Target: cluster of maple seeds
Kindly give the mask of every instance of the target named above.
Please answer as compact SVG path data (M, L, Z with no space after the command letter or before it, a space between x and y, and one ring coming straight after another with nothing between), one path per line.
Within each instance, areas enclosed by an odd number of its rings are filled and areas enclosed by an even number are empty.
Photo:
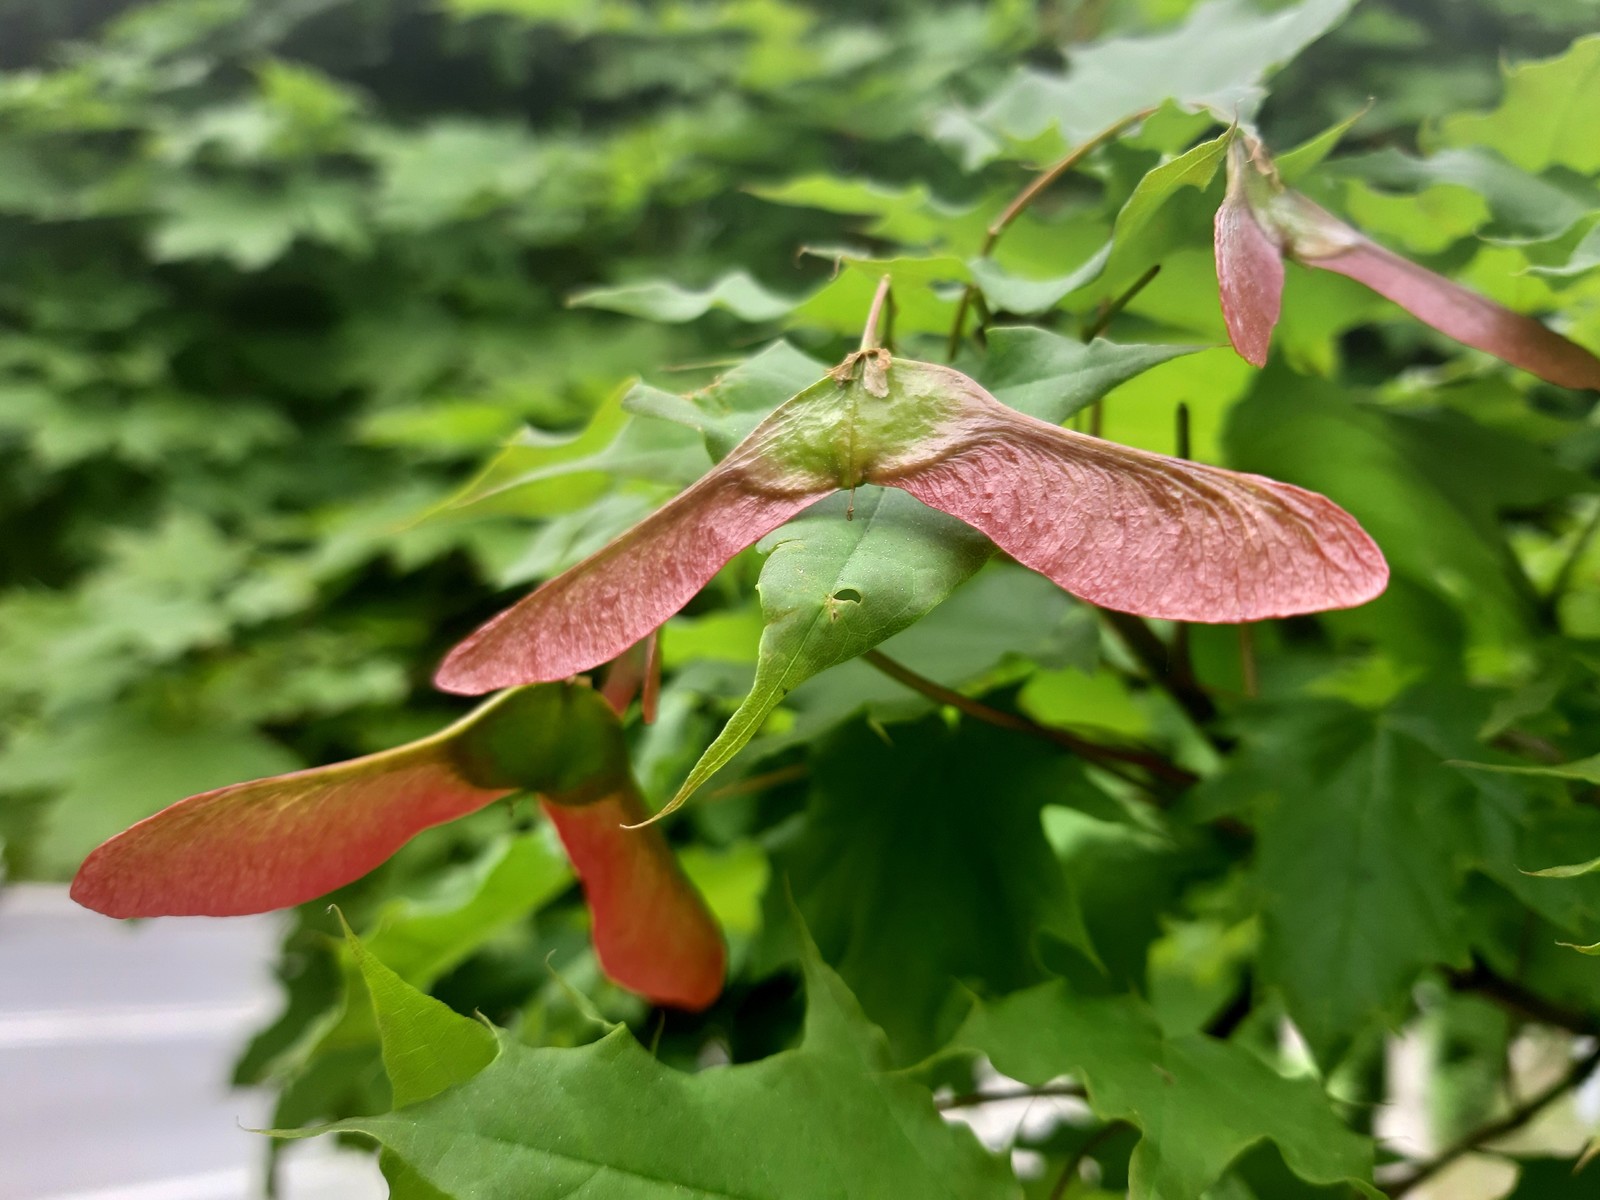
M866 484L896 487L978 529L1013 558L1094 605L1143 616L1195 622L1245 622L1359 605L1381 593L1389 577L1382 553L1352 517L1327 498L1281 482L1127 448L1016 413L951 367L894 358L877 345L877 303L860 349L820 382L780 406L701 480L607 546L487 623L450 652L435 678L440 689L471 695L509 689L440 734L375 756L213 790L178 802L99 846L82 865L71 892L81 904L115 917L248 914L305 902L361 877L423 829L464 816L516 791L538 793L585 888L598 958L610 978L655 1002L700 1010L722 989L726 952L712 915L678 866L630 774L618 719L642 684L646 711L653 709L654 635L732 557L828 494ZM1562 386L1600 388L1600 359L1542 325L1391 253L1281 184L1263 146L1237 129L1228 144L1228 188L1215 220L1217 275L1232 345L1252 364L1263 366L1281 303L1285 258L1355 278L1448 335ZM609 661L616 664L600 693L566 682Z

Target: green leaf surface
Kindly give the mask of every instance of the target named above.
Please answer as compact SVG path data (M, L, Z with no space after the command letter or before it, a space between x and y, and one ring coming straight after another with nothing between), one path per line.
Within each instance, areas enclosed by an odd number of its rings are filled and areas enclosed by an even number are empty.
M1201 143L1154 168L1141 179L1117 215L1113 233L1114 248L1108 270L1116 271L1125 261L1137 257L1140 237L1159 209L1183 188L1193 188L1203 192L1210 186L1224 158L1232 136L1230 132Z
M344 929L347 946L367 990L375 1017L385 1066L391 1085L394 1107L398 1109L425 1100L470 1078L495 1058L496 1041L489 1027L456 1013L443 1003L410 985L366 948L346 923Z
M681 803L738 753L759 732L782 699L808 678L874 647L922 618L981 568L994 552L988 539L959 520L933 510L896 489L863 488L853 497L837 496L818 504L765 539L758 548L769 552L759 581L764 625L752 691L692 771L672 802ZM1188 353L1189 347L1121 346L1100 340L1087 345L1036 329L996 329L980 380L1002 403L1057 424L1147 368Z
M1262 980L1281 991L1296 1025L1322 1062L1335 1061L1353 1036L1383 1020L1403 998L1418 972L1431 963L1457 961L1465 951L1458 909L1461 863L1472 847L1470 808L1453 773L1444 772L1430 730L1405 710L1378 715L1336 704L1301 705L1260 729L1258 756L1242 760L1241 771L1258 762L1273 779L1259 823L1257 869L1263 919Z
M1308 140L1275 156L1274 165L1280 180L1291 186L1324 162L1348 133L1371 109L1370 103Z
M780 340L723 373L711 384L684 398L643 384L632 389L622 403L627 411L686 426L700 432L714 461L719 461L781 403L816 383L827 373L827 365Z
M1527 872L1527 874L1538 877L1566 879L1594 873L1600 870L1600 856L1585 862L1577 864L1551 867Z
M1250 119L1263 99L1262 79L1276 66L1288 61L1343 18L1352 0L1306 0L1265 13L1247 0L1211 0L1196 7L1179 27L1144 37L1106 38L1073 53L1064 77L1024 68L1008 81L979 113L980 121L1017 141L1028 142L1053 125L1066 143L1080 142L1124 116L1170 99L1210 109L1220 120Z
M1515 1160L1519 1168L1516 1188L1506 1196L1504 1200L1585 1200L1594 1193L1595 1179L1591 1177L1593 1164L1580 1165L1579 1160L1550 1157L1528 1157Z
M806 253L834 261L835 277L795 308L790 319L791 325L817 328L847 335L859 334L861 323L881 277L891 277L896 307L894 321L897 337L912 334L944 334L950 327L962 286L971 281L971 271L965 260L951 255L871 257L852 252L809 248Z
M1021 1194L1004 1163L983 1151L969 1131L942 1122L925 1087L884 1071L882 1035L868 1024L854 998L808 943L803 953L808 1007L802 1045L761 1061L686 1075L654 1061L625 1027L577 1049L527 1048L503 1034L496 1059L465 1083L397 1114L349 1119L328 1129L369 1134L430 1185L450 1195L487 1200L554 1200L587 1188L616 1200L699 1197L784 1200L801 1195L877 1200L890 1194L965 1200L1016 1200Z
M427 987L495 935L548 902L571 884L573 874L564 854L540 832L492 842L479 859L442 877L432 894L419 897L397 897L378 909L363 940L366 949L409 985Z
M1600 266L1600 223L1591 228L1573 248L1566 261L1558 265L1534 265L1528 269L1535 274L1564 278L1584 275Z
M713 309L721 309L747 322L760 323L774 320L792 311L802 301L775 294L744 271L733 271L704 289L694 291L663 280L615 287L586 289L571 296L568 303L575 307L604 309L660 322L678 324L696 320Z
M1600 171L1600 145L1594 134L1600 123L1600 35L1577 40L1567 52L1554 58L1510 66L1505 73L1505 97L1491 113L1454 115L1439 123L1437 141L1450 146L1486 145L1517 166L1536 172L1556 165L1592 175Z
M985 1052L1003 1074L1040 1086L1062 1075L1072 1075L1086 1085L1090 1107L1104 1120L1127 1120L1143 1132L1129 1168L1131 1200L1200 1200L1236 1157L1260 1140L1272 1140L1293 1172L1316 1184L1346 1183L1374 1199L1382 1196L1370 1184L1373 1154L1371 1142L1347 1129L1313 1080L1283 1078L1245 1048L1199 1034L1164 1037L1153 1015L1139 1001L1124 997L1090 998L1074 995L1064 983L1053 981L993 1002L980 1003L960 1030L955 1043Z
M915 1063L948 1041L966 1005L966 989L999 994L1044 979L1039 940L1046 935L1093 958L1076 901L1041 828L1040 809L1047 803L1093 802L1079 763L1037 742L965 719L955 731L933 717L894 726L885 739L861 722L848 726L828 741L817 758L806 831L777 863L824 952L854 992L868 1016L885 1029L896 1062ZM998 793L990 785L993 764L1003 760L1016 785Z
M1600 754L1563 764L1529 765L1525 766L1459 761L1450 765L1474 770L1491 771L1506 774L1565 779L1596 784L1600 784Z
M1588 486L1581 478L1564 471L1532 442L1487 429L1459 413L1439 410L1402 413L1331 396L1305 380L1274 379L1269 372L1250 397L1232 409L1224 439L1231 465L1291 482L1326 494L1353 513L1383 549L1394 574L1450 602L1472 595L1466 614L1480 630L1521 631L1530 627L1535 603L1521 568L1512 556L1499 525L1500 510L1540 504Z
M621 403L632 387L607 399L580 433L556 436L533 429L524 430L499 452L467 486L431 515L435 519L454 514L453 510L470 508L474 517L490 513L512 513L523 516L548 516L573 510L594 502L617 480L640 480L684 487L705 472L707 462L698 438L680 425L659 421L633 419L624 411Z
M1419 192L1437 186L1459 187L1480 196L1495 220L1484 232L1498 236L1538 239L1554 237L1573 226L1600 205L1600 190L1582 181L1541 176L1527 172L1493 154L1475 148L1445 149L1424 158L1412 157L1396 149L1388 148L1372 153L1336 159L1319 174L1328 180L1357 179L1386 190Z

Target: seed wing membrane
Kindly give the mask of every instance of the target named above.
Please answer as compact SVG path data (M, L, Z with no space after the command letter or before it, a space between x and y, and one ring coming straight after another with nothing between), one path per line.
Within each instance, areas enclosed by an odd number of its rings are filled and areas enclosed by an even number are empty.
M1140 451L1052 426L1005 407L959 375L967 393L944 453L926 464L914 464L881 479L983 531L1010 555L1074 594L1104 607L1158 618L1217 623L1251 621L1360 604L1381 592L1389 574L1380 552L1351 516L1322 496L1276 481Z
M434 682L443 690L475 695L518 684L562 680L616 657L679 611L729 560L831 490L832 486L780 490L756 485L760 464L749 453L733 456L663 507L590 557L544 585L476 631L454 649L441 666Z
M263 912L299 904L334 890L373 870L421 830L470 814L512 789L475 786L453 765L447 745L432 740L352 761L225 787L183 799L110 839L88 856L73 882L71 896L84 906L116 918L180 915L232 916Z

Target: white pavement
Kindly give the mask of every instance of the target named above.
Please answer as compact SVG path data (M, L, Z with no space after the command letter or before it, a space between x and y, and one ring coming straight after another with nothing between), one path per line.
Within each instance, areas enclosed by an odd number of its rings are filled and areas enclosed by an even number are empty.
M246 1129L266 1125L271 1101L264 1093L230 1090L228 1080L233 1058L249 1034L277 1012L279 992L270 972L280 926L275 918L172 918L128 924L101 917L73 905L62 888L13 884L0 889L0 1200L258 1200L261 1196L262 1138ZM292 1148L283 1173L282 1200L378 1200L387 1193L371 1159L315 1142Z

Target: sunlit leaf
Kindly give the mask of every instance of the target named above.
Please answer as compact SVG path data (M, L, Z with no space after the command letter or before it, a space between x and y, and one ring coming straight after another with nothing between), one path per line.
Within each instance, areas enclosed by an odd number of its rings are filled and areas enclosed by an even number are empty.
M1589 37L1576 42L1568 51L1558 57L1508 67L1505 76L1505 97L1492 113L1455 115L1440 123L1436 140L1445 145L1487 145L1517 165L1534 172L1556 164L1589 174L1600 172L1600 149L1592 135L1600 122L1600 37Z

